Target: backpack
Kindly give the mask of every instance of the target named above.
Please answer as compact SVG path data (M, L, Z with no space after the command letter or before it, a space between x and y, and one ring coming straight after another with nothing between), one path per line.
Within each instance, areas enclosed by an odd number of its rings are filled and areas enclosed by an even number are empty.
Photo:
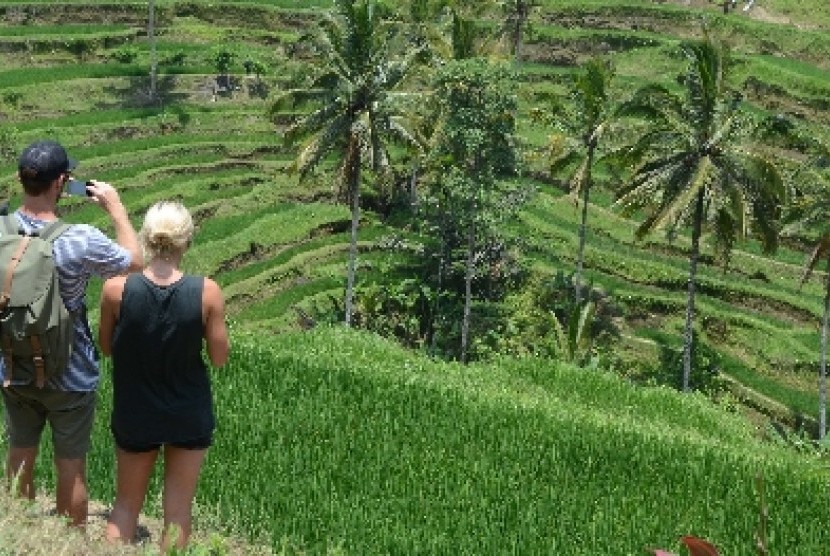
M73 317L65 306L59 292L58 277L54 263L52 248L53 241L70 226L55 220L28 236L13 215L0 216L0 324L0 346L5 367L4 387L10 386L12 378L34 379L36 385L42 389L47 379L63 373L68 365L74 337Z

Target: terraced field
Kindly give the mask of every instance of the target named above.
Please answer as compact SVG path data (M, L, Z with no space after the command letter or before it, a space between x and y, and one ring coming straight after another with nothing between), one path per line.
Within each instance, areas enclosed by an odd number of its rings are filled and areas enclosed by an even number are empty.
M288 169L295 154L282 145L280 128L265 115L274 98L303 79L305 65L313 62L300 39L326 2L157 2L158 104L148 98L150 49L146 39L146 5L130 3L2 2L0 94L2 119L0 179L13 204L16 191L14 156L21 146L38 137L55 136L72 148L84 176L107 180L119 187L136 218L156 199L174 196L186 201L201 222L195 246L185 263L195 271L212 275L228 290L230 314L240 326L272 333L298 327L314 301L342 296L347 244L348 209L338 204L325 172L300 187ZM542 146L549 131L529 117L534 110L545 110L540 94L564 93L577 64L593 55L608 54L617 66L616 93L621 97L647 79L671 83L680 65L674 50L681 39L699 35L704 17L712 33L731 41L739 63L736 82L757 110L786 113L816 125L830 122L827 21L785 2L766 2L746 13L721 14L719 7L707 2L557 2L544 3L535 10L520 72L521 132L529 149ZM821 309L821 277L798 289L805 246L782 249L773 259L761 257L751 244L739 246L728 269L705 263L701 271L700 320L706 341L725 355L721 371L768 398L781 399L779 419L813 418L816 406L817 327ZM686 246L682 238L670 245L657 236L642 244L632 241L634 224L610 212L611 193L594 195L586 262L590 279L610 292L624 310L624 335L634 342L619 351L636 360L653 358L659 347L654 338L678 338L685 296ZM529 180L538 192L515 227L533 261L543 270L570 269L574 264L578 215L568 197L549 182ZM369 209L361 225L362 266L371 269L385 237L406 234ZM231 73L234 90L216 93L219 77L211 54L223 44L238 54ZM68 202L66 217L106 225L95 210ZM268 69L261 76L245 75L242 59L257 59ZM544 165L531 160L528 175L544 177Z
M198 233L184 264L192 271L211 275L224 287L234 330L266 338L305 328L315 307L344 294L350 210L339 202L326 168L301 185L289 170L296 154L282 144L282 123L274 124L266 113L278 94L301 83L315 59L301 38L330 1L157 1L158 103L149 98L150 47L146 39L147 3L115 2L0 2L0 195L17 202L16 154L27 142L46 136L59 138L81 162L78 175L109 181L121 191L137 225L145 209L160 198L181 198L198 218ZM536 192L510 228L532 268L541 273L570 272L575 264L579 215L572 200L546 172L545 162L530 155L544 147L550 130L530 116L546 109L545 94L564 94L580 62L600 53L612 58L616 68L614 94L621 98L648 80L673 85L682 63L675 50L681 39L699 36L704 18L711 32L730 41L737 64L734 84L757 112L787 115L830 144L830 12L818 3L760 0L751 10L722 14L719 3L699 1L592 1L545 0L535 10L518 72L519 131L528 155L521 182ZM817 380L824 272L798 288L808 244L791 239L771 258L752 242L738 246L727 269L717 265L706 241L699 274L698 319L701 343L714 352L716 371L762 430L769 418L812 431L818 405ZM618 306L621 335L612 368L629 379L648 380L643 371L677 357L685 306L688 239L683 235L670 242L657 235L636 243L632 235L637 223L612 211L608 176L599 176L601 182L592 198L586 256L587 276ZM391 238L407 238L409 230L368 205L361 221L358 278L385 273L397 256L385 248ZM64 204L66 219L108 227L100 212L73 198ZM223 45L239 53L231 69L232 90L217 90L223 83L212 56ZM261 76L247 74L241 64L255 58L267 68ZM98 289L94 284L89 291L93 315ZM327 541L310 534L305 540L323 546ZM389 549L364 541L372 549ZM412 540L409 549L424 548Z

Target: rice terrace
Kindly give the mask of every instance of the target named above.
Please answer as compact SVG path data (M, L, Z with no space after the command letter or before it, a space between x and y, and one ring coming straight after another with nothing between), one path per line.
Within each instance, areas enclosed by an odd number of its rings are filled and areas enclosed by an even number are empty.
M36 138L57 138L80 161L77 176L108 181L118 188L136 226L149 206L165 197L182 200L197 220L197 234L182 266L219 282L225 294L232 335L231 363L212 374L218 427L199 482L195 528L280 554L494 554L597 555L688 554L683 535L707 539L724 555L816 556L830 553L830 448L826 442L825 377L830 281L830 10L825 0L398 0L273 0L37 1L0 0L0 200L18 204L17 154ZM113 549L92 543L55 549L61 530L38 534L44 511L14 520L15 504L0 495L0 554L104 554ZM106 360L88 470L91 498L106 507L114 498L114 445L108 428L112 389ZM64 219L108 228L106 215L77 196L60 201ZM37 465L47 493L55 487L48 443ZM161 513L158 476L148 497L147 520ZM96 326L100 282L87 291L90 314ZM208 541L192 553L226 554Z

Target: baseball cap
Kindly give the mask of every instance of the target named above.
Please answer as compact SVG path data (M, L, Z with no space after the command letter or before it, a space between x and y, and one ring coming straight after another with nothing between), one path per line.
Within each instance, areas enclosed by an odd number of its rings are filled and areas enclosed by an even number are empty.
M61 174L73 170L77 165L77 161L68 156L63 146L54 141L44 140L33 143L25 148L20 157L18 169L21 176L26 178L40 181L53 180Z

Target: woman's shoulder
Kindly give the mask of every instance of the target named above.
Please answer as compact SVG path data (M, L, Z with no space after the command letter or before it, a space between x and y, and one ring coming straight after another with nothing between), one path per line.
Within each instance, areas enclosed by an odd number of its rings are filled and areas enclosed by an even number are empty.
M102 296L103 300L119 300L123 294L124 288L129 275L123 274L114 276L105 280L102 287Z
M223 297L221 288L217 282L206 276L200 276L199 278L203 280L203 299L208 302L216 302L221 303Z

